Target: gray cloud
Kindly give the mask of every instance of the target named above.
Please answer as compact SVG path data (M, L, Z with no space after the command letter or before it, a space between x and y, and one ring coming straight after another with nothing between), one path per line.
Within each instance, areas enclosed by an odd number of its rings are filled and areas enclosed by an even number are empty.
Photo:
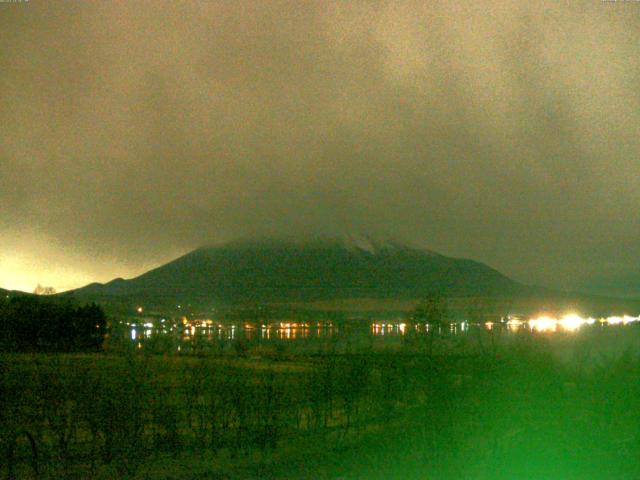
M117 4L90 2L34 2L0 5L0 125L0 247L5 250L4 278L11 275L10 269L66 266L68 283L132 274L195 246L247 235L360 232L405 239L447 254L477 258L523 281L570 287L599 272L622 272L640 258L638 156L640 149L640 7L630 2L439 2L125 2ZM10 255L32 258L36 250L38 261L11 268Z

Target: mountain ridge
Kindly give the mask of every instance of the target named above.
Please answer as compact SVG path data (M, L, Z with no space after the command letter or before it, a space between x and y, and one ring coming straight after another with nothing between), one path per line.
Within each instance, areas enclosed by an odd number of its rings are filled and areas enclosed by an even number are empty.
M470 259L448 257L432 251L408 246L395 241L366 239L349 240L324 238L298 240L269 238L264 240L238 240L215 246L203 246L131 279L117 278L104 284L93 283L72 292L77 295L88 297L120 297L124 296L173 297L196 301L208 300L221 303L308 301L351 298L419 298L432 293L443 295L513 295L529 293L533 288L515 282L491 267Z

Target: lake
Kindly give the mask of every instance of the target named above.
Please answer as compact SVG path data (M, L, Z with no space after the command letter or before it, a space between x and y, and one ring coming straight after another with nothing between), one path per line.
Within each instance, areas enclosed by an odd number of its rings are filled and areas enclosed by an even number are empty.
M628 351L640 351L640 317L628 316L613 316L602 318L587 318L572 314L561 317L539 316L530 318L508 317L496 322L475 322L464 321L435 324L424 322L410 322L403 318L376 320L369 319L329 320L306 320L284 319L258 322L250 319L231 322L222 322L211 319L173 320L162 318L131 319L122 321L113 327L110 341L112 345L159 350L171 350L187 353L207 353L244 352L253 349L275 349L297 353L331 352L336 353L355 353L373 350L429 350L435 353L467 353L484 352L501 347L537 339L551 346L560 358L570 359L586 349L593 355L606 357Z

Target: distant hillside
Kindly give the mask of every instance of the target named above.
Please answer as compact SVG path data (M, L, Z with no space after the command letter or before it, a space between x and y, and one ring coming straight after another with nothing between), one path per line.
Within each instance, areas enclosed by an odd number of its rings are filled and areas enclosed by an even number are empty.
M8 290L0 288L0 297L15 296L29 296L33 295L33 294L26 292L19 291L13 290Z
M75 295L91 299L106 298L171 298L200 303L206 301L230 304L242 302L272 302L315 301L352 298L419 298L431 293L453 296L497 295L508 296L532 293L533 289L519 284L486 265L472 260L447 257L436 253L389 242L318 240L302 242L272 240L236 242L216 247L200 248L131 280L117 279L105 284L91 284L75 291Z
M614 275L605 273L595 276L587 282L585 282L580 286L582 291L594 294L613 296L623 298L629 298L640 299L640 270L635 269L623 274Z

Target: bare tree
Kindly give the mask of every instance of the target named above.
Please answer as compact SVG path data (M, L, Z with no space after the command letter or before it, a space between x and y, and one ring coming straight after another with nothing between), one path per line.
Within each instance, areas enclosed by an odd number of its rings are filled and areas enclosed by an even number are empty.
M42 286L39 282L33 293L37 295L51 295L56 294L56 289L55 291L54 287L48 286Z

